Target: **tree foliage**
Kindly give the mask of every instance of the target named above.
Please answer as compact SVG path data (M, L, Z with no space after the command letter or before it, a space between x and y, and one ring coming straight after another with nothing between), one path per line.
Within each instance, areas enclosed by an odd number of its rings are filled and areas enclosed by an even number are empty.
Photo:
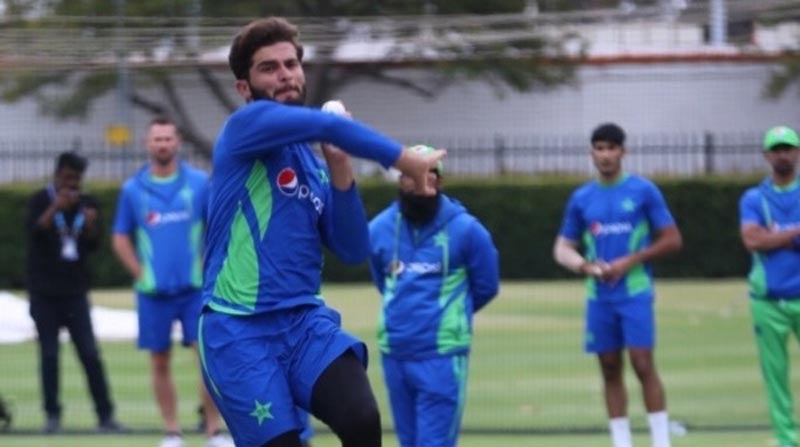
M765 87L765 95L769 98L774 99L778 99L793 87L797 90L798 95L800 95L800 52L790 52L785 55L780 67L772 71L771 75Z
M319 104L349 83L363 78L399 86L422 96L433 97L455 79L482 80L492 85L500 95L508 89L524 91L539 87L547 88L573 79L573 62L565 56L565 39L540 35L527 24L519 35L495 41L477 42L451 36L470 36L470 27L442 29L430 45L439 56L423 58L426 77L411 81L397 72L389 62L375 62L352 64L336 63L331 55L336 46L335 41L320 50L306 70L310 104ZM407 15L458 14L471 15L523 13L528 2L524 0L341 0L272 0L268 2L252 0L62 0L7 0L5 13L28 17L157 17L162 25L171 17L184 18L180 24L195 23L202 28L204 18L231 18L242 25L250 18L271 15L294 17L338 17L331 22L330 28L345 27L336 34L346 38L348 22L343 17ZM16 72L0 77L0 99L9 102L35 97L42 112L60 119L81 119L87 116L94 101L110 93L117 84L117 72L111 67L104 70L84 70L79 67L65 69ZM177 89L176 70L149 67L136 69L132 77L134 81L127 98L132 105L153 114L170 114L176 119L186 140L203 155L210 156L212 143L198 128ZM236 109L238 102L228 85L223 85L207 66L195 62L191 68L219 104L227 110ZM110 35L114 21L105 21L103 33ZM144 96L144 89L159 91L158 98ZM150 26L147 21L126 22L126 26ZM81 26L79 22L70 22L72 26ZM185 21L194 16L195 22Z

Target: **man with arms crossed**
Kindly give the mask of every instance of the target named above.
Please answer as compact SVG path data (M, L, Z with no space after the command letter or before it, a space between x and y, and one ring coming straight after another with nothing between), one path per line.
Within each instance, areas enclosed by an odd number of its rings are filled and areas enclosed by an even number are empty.
M591 136L591 156L599 175L598 179L585 184L573 193L567 205L560 232L554 247L554 258L561 265L574 272L587 276L587 299L585 351L597 354L603 379L606 408L614 447L628 447L632 446L630 426L627 414L627 395L623 378L623 352L627 349L630 361L641 384L653 447L669 447L670 443L664 390L654 362L655 330L653 278L649 261L681 249L682 239L660 191L652 182L642 177L626 173L622 169L625 133L618 125L609 123L596 127ZM582 245L583 255L577 250Z
M440 192L443 185L443 165L439 164L429 175L437 190L435 196L422 196L416 193L414 181L403 174L399 178L399 199L370 222L371 259L370 266L374 282L382 295L382 311L378 333L384 373L391 404L395 430L402 447L456 447L466 395L468 357L472 339L472 315L494 298L499 288L498 253L487 229L458 202ZM428 146L415 146L421 152L432 152Z
M345 152L395 167L418 181L419 190L433 195L434 189L425 183L428 170L445 154L441 150L428 155L416 154L349 118L303 107L306 86L297 29L284 19L272 17L251 22L234 38L229 57L237 91L248 103L230 116L218 136L213 156L204 289L204 307L200 325L200 348L206 382L239 447L299 447L299 432L303 426L296 407L309 411L331 428L345 447L381 446L381 429L378 409L366 375L366 345L342 330L338 313L324 305L321 295L322 244L347 263L360 263L368 256L367 220L355 185L350 158ZM316 141L332 143L323 147L327 168L316 157L308 144Z
M784 125L769 130L764 137L764 157L771 166L772 174L757 186L747 190L740 200L740 230L743 244L752 254L752 266L749 277L750 304L759 356L773 431L780 447L797 447L798 443L792 394L789 381L789 362L787 348L787 339L791 333L800 338L800 205L800 187L796 167L800 154L800 139L795 131Z
M201 296L203 247L202 240L207 211L208 193L208 175L178 160L178 151L181 141L175 122L167 118L155 118L148 127L146 145L150 161L124 184L119 198L112 242L114 251L135 282L139 329L138 347L150 351L152 382L153 389L162 417L166 434L160 447L184 447L184 443L177 417L177 395L170 368L171 328L175 320L181 321L184 346L195 346L197 339L197 324L202 304ZM207 447L231 447L230 441L220 434L219 414L202 382L200 388L206 422Z

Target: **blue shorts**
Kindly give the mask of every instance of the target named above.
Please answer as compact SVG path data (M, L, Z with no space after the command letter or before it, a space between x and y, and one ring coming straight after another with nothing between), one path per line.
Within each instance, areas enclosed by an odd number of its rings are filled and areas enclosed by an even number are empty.
M236 446L259 446L288 431L304 429L304 422L298 409L309 411L313 387L322 372L335 360L351 349L366 367L367 357L366 345L341 329L340 316L335 310L322 306L304 306L266 313L246 316L229 315L205 309L200 319L199 350L206 384L230 431Z
M197 341L198 321L202 306L201 290L192 290L184 293L172 295L149 295L140 293L136 294L139 333L137 347L154 352L167 352L171 346L171 337L173 321L180 321L183 335L182 344L189 347Z
M385 381L390 400L395 429L401 446L427 446L456 447L466 395L466 389L468 365L468 354L457 355L418 360L400 360L384 355L382 359Z
M641 348L652 349L655 344L654 298L638 298L615 301L587 300L585 351L598 354L623 350L627 348Z

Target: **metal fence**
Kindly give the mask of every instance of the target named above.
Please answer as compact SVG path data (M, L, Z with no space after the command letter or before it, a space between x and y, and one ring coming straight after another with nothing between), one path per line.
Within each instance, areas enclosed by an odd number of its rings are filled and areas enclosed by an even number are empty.
M400 141L426 141L433 145L449 149L446 161L448 176L461 177L467 176L492 177L507 175L567 174L589 176L594 172L589 153L589 145L586 136L495 135L482 138L460 138L456 136L433 136L425 137L406 135ZM760 150L760 133L721 134L709 133L631 136L627 145L628 151L624 163L626 170L652 176L699 176L711 174L734 174L758 172L766 169ZM53 164L57 153L66 149L76 150L89 158L91 163L86 177L93 180L122 181L146 161L146 153L140 142L129 148L111 148L102 143L90 143L75 141L67 145L62 141L0 142L0 183L36 181L49 177L53 171ZM202 169L210 170L210 161L192 153L191 147L183 147L184 158ZM357 162L357 170L362 175L379 175L380 169L375 163Z

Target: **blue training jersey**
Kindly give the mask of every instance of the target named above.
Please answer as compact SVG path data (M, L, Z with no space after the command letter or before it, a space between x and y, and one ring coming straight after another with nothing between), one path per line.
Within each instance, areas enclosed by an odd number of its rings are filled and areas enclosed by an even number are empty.
M142 274L134 286L137 291L148 294L171 294L202 288L202 275L203 235L208 203L208 175L181 162L175 177L165 180L151 177L149 164L143 167L123 185L118 202L113 232L130 236L134 238Z
M331 186L328 170L314 154L308 143L320 141L329 142L358 157L376 160L386 167L392 165L400 155L401 145L350 119L304 107L287 105L260 99L242 107L231 115L222 129L214 148L203 295L205 304L213 310L229 314L246 315L305 305L321 305L320 295L323 243L345 262L360 263L368 256L368 238L366 217L356 187L340 192Z
M741 226L753 224L776 231L800 227L800 180L796 180L786 188L780 188L774 185L770 179L765 179L761 184L746 191L740 201L740 222ZM794 248L782 248L768 251L752 252L752 264L749 276L749 295L755 299L800 299L800 276L797 271L800 264L800 247L796 242Z
M371 248L370 267L374 283L382 294L382 311L379 322L378 341L382 354L401 359L422 359L467 352L471 345L473 313L487 304L497 293L499 285L498 253L488 231L455 200L442 194L438 213L432 221L424 225L416 226L403 219L397 201L370 221L370 240Z
M560 233L562 237L582 244L585 258L588 262L600 261L611 262L618 258L637 252L648 246L653 232L674 225L674 220L659 189L649 180L637 175L623 174L622 178L613 184L604 184L597 181L590 181L575 191L568 202ZM587 295L588 299L617 300L632 298L653 298L652 269L649 263L634 266L625 276L615 283L601 282L591 275L587 279Z

